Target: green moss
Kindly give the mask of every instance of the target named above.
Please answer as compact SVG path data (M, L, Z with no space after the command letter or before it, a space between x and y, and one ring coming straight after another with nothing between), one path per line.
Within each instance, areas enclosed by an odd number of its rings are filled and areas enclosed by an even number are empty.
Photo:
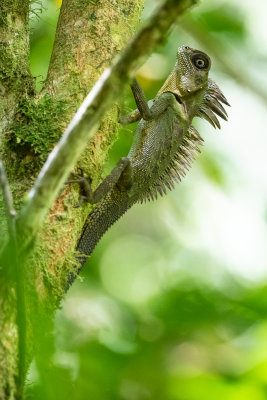
M50 95L46 94L37 103L31 98L20 100L14 121L10 127L9 132L7 145L12 151L16 153L19 160L20 167L31 167L30 164L42 164L53 147L60 137L62 132L62 115L67 112L67 108L65 102L53 99Z
M28 28L27 20L28 10L27 2L17 1L11 2L5 0L1 2L0 13L0 35L1 39L0 44L0 79L7 89L16 89L19 80L24 85L24 79L30 79L28 56L29 55ZM19 87L19 91L23 88Z
M28 14L28 9L29 5L28 1L22 0L13 0L11 3L10 0L1 0L0 22L0 28L9 25L10 23L14 23L14 22L18 16L24 23L25 24L27 20Z

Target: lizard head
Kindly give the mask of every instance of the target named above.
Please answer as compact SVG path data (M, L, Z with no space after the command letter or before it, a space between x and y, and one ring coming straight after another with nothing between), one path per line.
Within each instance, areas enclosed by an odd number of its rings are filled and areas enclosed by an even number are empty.
M198 50L193 49L187 46L182 46L178 48L177 55L177 59L175 67L176 73L175 72L176 84L177 88L179 92L180 97L183 98L190 96L195 93L204 89L206 89L208 81L208 74L211 66L211 62L210 57L206 54Z
M185 100L200 91L203 93L207 86L208 82L208 74L210 69L211 63L209 56L202 52L191 48L187 46L179 46L177 53L177 60L173 70L164 84L159 93L167 92L168 91L174 93L181 101Z
M177 60L173 70L160 90L158 94L166 92L172 92L183 107L184 112L188 115L191 120L195 115L206 119L215 127L221 127L215 113L226 120L227 114L220 102L229 105L229 104L217 85L208 77L211 64L210 57L205 53L199 50L194 49L188 46L179 46L177 53Z

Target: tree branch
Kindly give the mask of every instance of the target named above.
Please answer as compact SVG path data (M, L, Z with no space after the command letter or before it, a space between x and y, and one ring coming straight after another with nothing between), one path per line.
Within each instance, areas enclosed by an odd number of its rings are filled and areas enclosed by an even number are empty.
M196 3L196 0L167 0L149 20L113 65L113 66L105 71L84 101L57 145L49 156L37 179L35 184L29 194L27 202L21 211L17 221L17 225L20 233L20 248L32 241L40 227L42 220L55 199L60 189L84 148L92 137L105 113L120 95L122 91L138 68L151 53L155 47L164 37L175 20L190 6Z
M1 132L8 125L14 114L18 101L24 93L32 91L33 84L33 80L30 73L29 62L29 0L2 0L0 8L0 89L1 96L0 113L0 126Z
M13 200L12 196L5 171L2 161L0 159L0 182L2 190L6 212L6 214L8 225L9 234L13 236L14 226L14 217L16 216L16 212L13 205Z
M26 314L25 307L24 284L23 264L18 257L17 236L15 220L16 216L16 212L13 205L13 200L6 174L2 161L0 159L0 183L2 190L5 208L6 208L6 214L9 236L10 240L8 250L8 257L10 261L10 267L12 268L11 275L15 281L16 299L16 309L17 311L16 320L18 332L18 378L16 383L17 395L17 399L22 398L26 367L25 365L26 355Z
M133 37L138 23L143 5L143 0L119 0L115 2L108 0L103 0L84 2L84 0L63 0L60 11L54 44L49 66L48 73L42 93L51 93L55 97L59 97L64 99L69 99L71 104L80 105L86 95L105 67L109 65L111 60L114 55L118 54L125 45L128 36ZM81 85L77 85L77 77ZM128 23L124 20L126 14Z

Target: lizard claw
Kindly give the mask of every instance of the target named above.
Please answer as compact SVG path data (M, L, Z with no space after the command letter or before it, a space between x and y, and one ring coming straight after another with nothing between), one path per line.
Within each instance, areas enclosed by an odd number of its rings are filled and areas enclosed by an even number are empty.
M83 186L85 181L89 182L91 185L92 180L89 176L87 177L84 176L84 172L82 168L79 167L78 169L80 172L80 174L76 174L72 172L70 174L71 179L67 180L64 184L78 183L81 186Z
M85 177L82 168L78 168L80 172L80 174L71 173L70 175L71 179L67 180L64 184L70 184L74 183L79 185L79 191L80 195L79 197L79 201L77 205L73 206L73 208L79 208L82 204L85 201L90 202L92 194L91 184L92 180L90 177Z
M79 201L77 205L73 206L73 208L78 208L82 205L85 200L86 202L86 197L83 195L82 194L79 198Z
M84 177L84 172L82 168L80 167L78 167L78 169L80 172L80 177Z

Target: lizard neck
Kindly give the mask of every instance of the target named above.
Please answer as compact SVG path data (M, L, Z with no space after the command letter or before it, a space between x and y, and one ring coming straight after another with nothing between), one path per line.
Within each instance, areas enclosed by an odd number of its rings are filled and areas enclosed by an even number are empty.
M183 106L184 112L187 116L188 121L191 123L192 119L198 114L199 108L202 104L204 95L207 89L207 84L202 87L195 88L192 84L191 87L184 76L182 79L178 73L177 67L175 67L170 74L163 85L160 89L156 97L165 92L170 92L174 94L179 101ZM185 91L184 87L188 87Z

